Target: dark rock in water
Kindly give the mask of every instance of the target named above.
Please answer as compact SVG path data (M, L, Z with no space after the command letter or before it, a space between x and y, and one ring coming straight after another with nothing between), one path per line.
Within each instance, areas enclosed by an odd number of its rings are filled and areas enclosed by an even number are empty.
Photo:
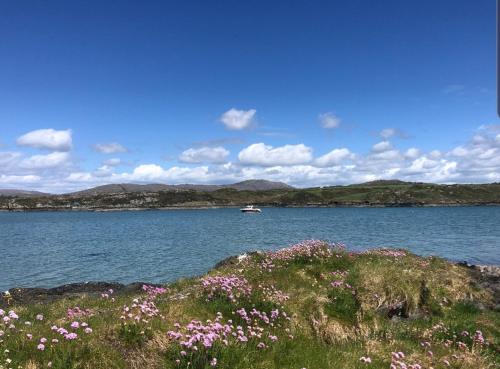
M104 293L108 293L112 289L114 294L135 293L141 291L144 284L156 286L161 285L140 282L136 282L126 285L114 282L85 282L83 283L73 283L47 289L43 288L14 288L9 290L7 295L5 292L0 299L0 307L5 307L9 305L18 304L49 303L63 298L80 297L86 295L94 295Z

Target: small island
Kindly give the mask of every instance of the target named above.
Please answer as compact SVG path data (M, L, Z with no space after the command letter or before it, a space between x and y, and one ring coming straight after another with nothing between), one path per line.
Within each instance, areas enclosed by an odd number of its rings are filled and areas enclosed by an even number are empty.
M374 249L362 252L351 252L342 245L310 240L277 251L249 253L224 260L204 276L181 280L167 285L100 283L68 285L50 289L12 289L0 297L0 368L257 368L392 368L455 368L486 369L500 366L500 300L498 267L483 268L457 264L435 257L420 257L402 249Z

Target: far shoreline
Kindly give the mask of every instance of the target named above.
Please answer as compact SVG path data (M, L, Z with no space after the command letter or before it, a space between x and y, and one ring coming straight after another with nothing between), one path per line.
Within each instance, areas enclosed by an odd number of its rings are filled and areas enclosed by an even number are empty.
M179 206L159 207L128 207L106 208L102 207L90 208L23 208L9 209L1 208L0 212L10 213L29 212L100 212L152 211L173 210L201 210L224 209L238 209L246 205L224 205L202 206L188 206L183 205ZM311 209L318 208L425 208L448 207L495 207L500 206L500 203L440 203L418 204L419 203L407 204L392 203L390 204L350 204L320 205L316 204L312 205L288 205L284 206L262 205L255 204L256 206L267 209L274 208L286 209L287 208L306 208Z

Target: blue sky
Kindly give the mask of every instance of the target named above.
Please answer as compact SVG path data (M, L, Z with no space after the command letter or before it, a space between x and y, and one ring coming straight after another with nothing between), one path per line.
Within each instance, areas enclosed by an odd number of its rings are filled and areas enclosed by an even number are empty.
M500 128L496 114L495 1L334 1L232 2L47 1L1 2L0 12L0 187L64 192L110 182L221 183L253 178L282 180L298 186L353 183L384 177L435 182L491 182L500 180Z

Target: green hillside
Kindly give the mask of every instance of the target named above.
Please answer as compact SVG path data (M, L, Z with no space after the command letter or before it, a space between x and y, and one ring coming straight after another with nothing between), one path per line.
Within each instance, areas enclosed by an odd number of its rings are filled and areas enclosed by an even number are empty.
M500 184L467 184L441 185L421 183L410 183L398 181L377 181L355 185L299 189L291 188L253 191L225 188L212 191L181 190L104 193L91 195L58 195L26 198L7 196L0 197L0 209L8 210L59 209L111 209L134 208L202 207L225 206L242 206L248 204L262 206L408 206L500 204Z

